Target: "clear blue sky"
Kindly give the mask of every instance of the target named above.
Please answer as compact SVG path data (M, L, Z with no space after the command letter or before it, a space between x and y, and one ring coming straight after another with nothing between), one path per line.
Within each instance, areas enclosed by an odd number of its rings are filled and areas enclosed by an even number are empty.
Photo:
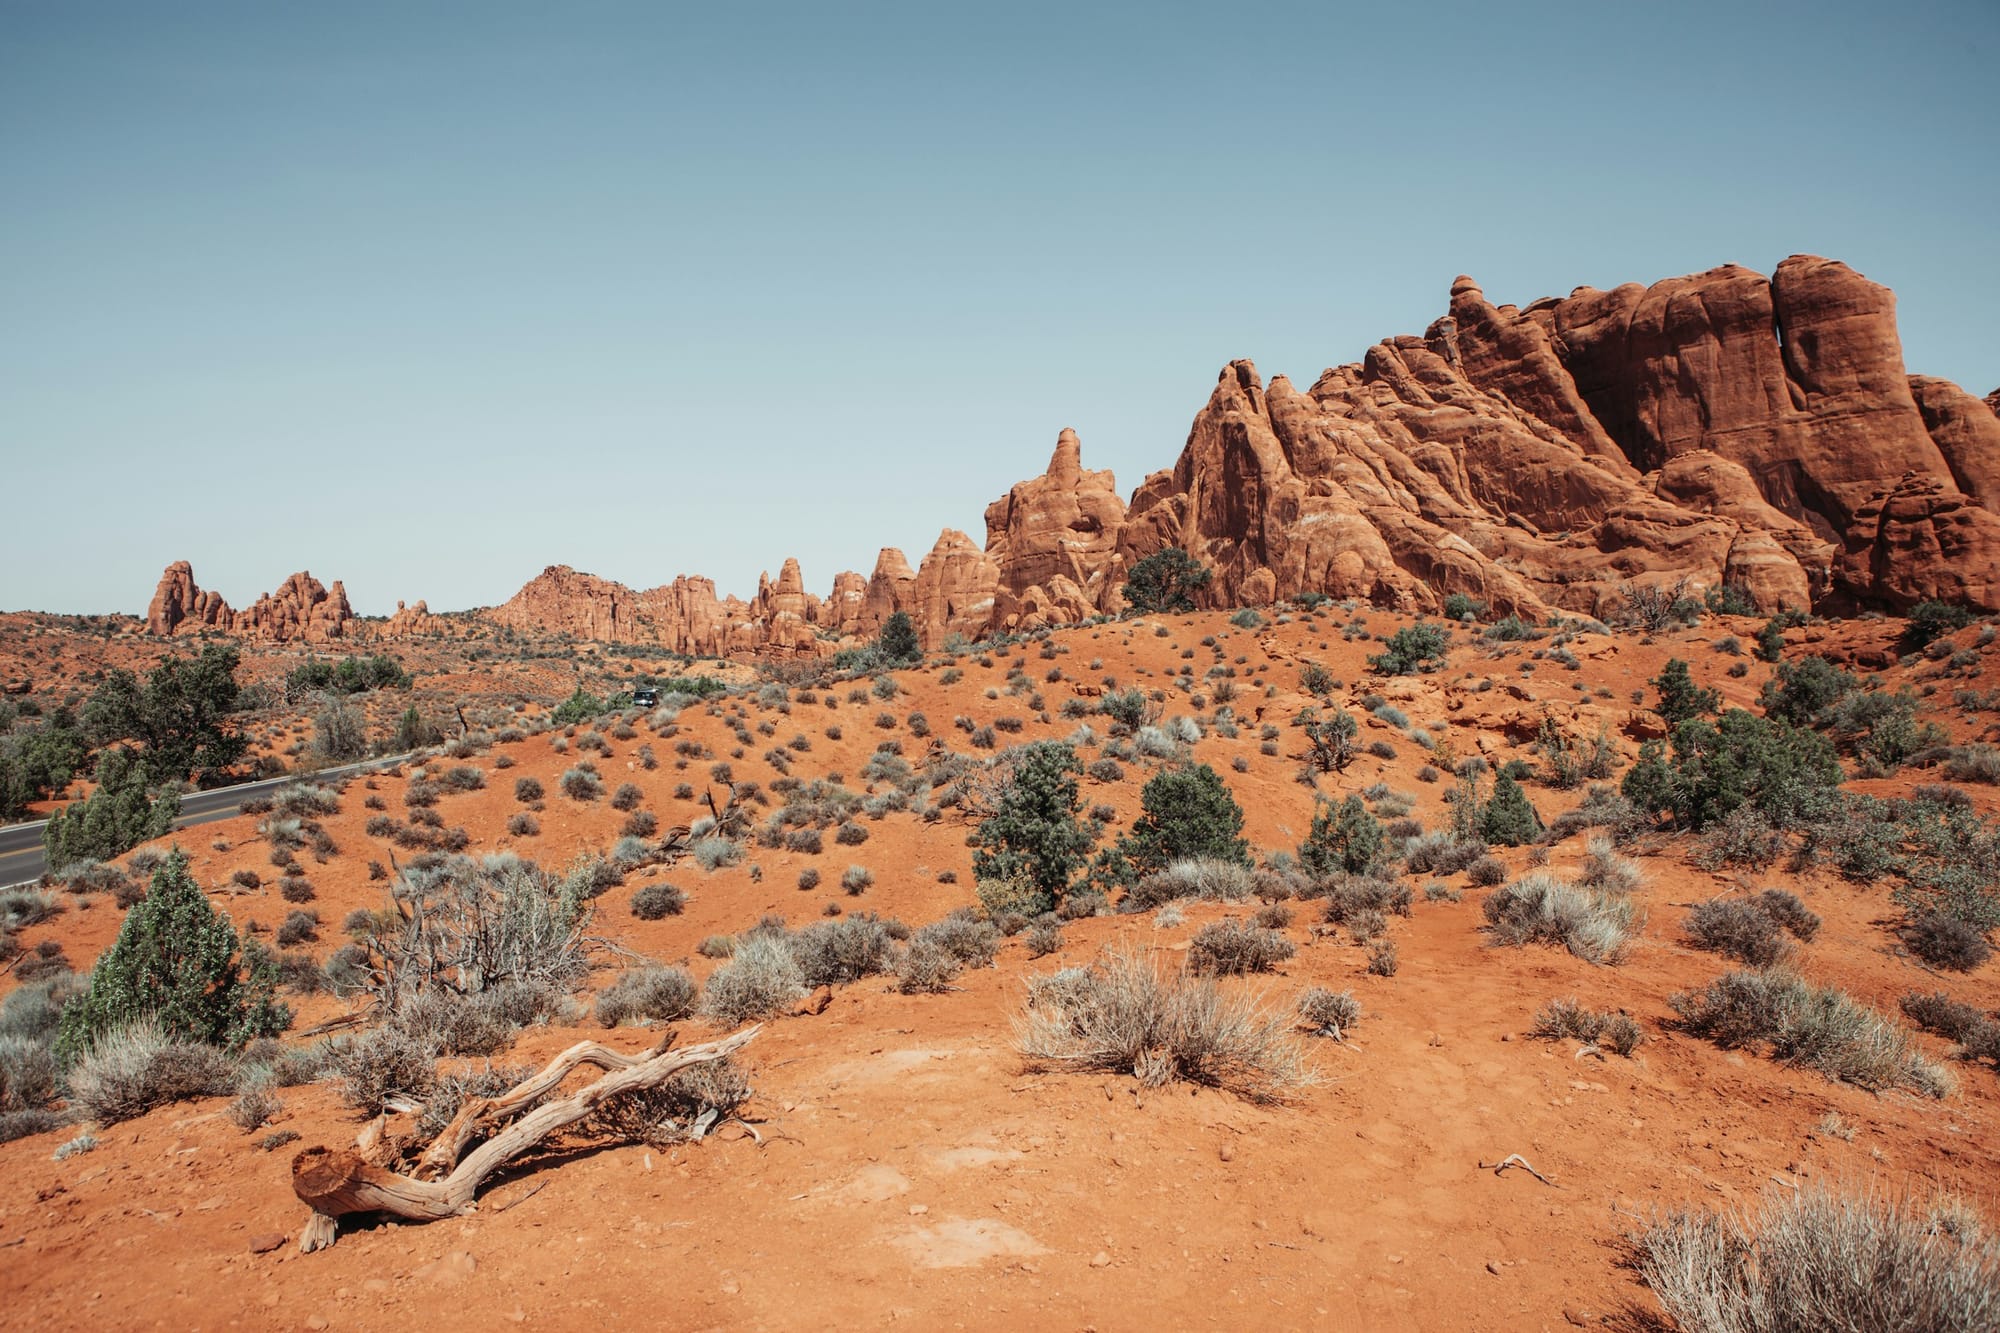
M2000 7L1993 4L1155 5L395 4L8 3L0 20L0 608L140 611L163 564L180 557L237 606L304 566L374 614L422 596L437 610L498 602L551 561L646 586L695 571L738 593L795 554L815 591L894 544L917 561L946 524L980 536L983 505L1041 467L1064 425L1125 490L1174 459L1221 366L1235 356L1305 379L1442 313L1452 276L1471 272L1497 303L1811 252L1835 256L1897 289L1908 364L1983 394L2000 383Z

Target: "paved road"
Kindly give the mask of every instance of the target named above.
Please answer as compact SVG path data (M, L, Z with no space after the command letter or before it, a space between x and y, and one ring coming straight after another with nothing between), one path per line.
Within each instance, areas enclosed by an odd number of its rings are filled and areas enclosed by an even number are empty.
M183 793L176 829L185 828L234 816L246 801L271 796L282 786L305 779L337 777L392 765L410 758L406 753L323 770L313 774L292 775L228 787ZM46 820L0 827L0 887L37 881L47 867L42 843Z

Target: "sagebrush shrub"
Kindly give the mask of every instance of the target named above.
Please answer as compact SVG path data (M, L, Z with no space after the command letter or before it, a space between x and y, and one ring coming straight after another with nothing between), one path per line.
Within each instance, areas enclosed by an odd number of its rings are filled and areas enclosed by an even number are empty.
M1018 1046L1031 1068L1131 1073L1148 1087L1159 1087L1178 1080L1224 1088L1253 1101L1275 1101L1316 1080L1292 1031L1290 1017L1239 991L1224 991L1214 979L1187 972L1164 973L1143 953L1111 952L1089 969L1065 969L1030 981L1026 1007L1016 1022Z
M708 980L702 1002L703 1013L721 1024L732 1025L778 1013L797 1001L805 992L803 973L784 939L753 933L737 940L727 963L717 969Z
M1295 946L1277 930L1226 920L1209 924L1196 933L1188 952L1188 965L1193 971L1223 975L1270 971L1276 963L1290 959L1296 952Z
M233 1089L237 1072L234 1062L216 1046L173 1037L159 1022L144 1018L99 1032L77 1058L67 1075L72 1102L87 1117L103 1125L119 1123L176 1101L226 1094Z
M1900 1026L1836 989L1815 987L1789 972L1734 972L1724 974L1702 991L1677 993L1668 999L1688 1031L1726 1049L1768 1042L1775 1060L1815 1069L1826 1077L1870 1088L1905 1087L1932 1097L1945 1097L1953 1088L1951 1076L1921 1053Z
M686 902L686 894L676 886L665 882L656 882L642 887L633 893L631 907L633 915L643 920L653 921L682 913Z
M1694 1211L1659 1215L1633 1238L1641 1274L1677 1327L1709 1333L1818 1333L1822 1330L1976 1330L2000 1327L2000 1245L1977 1224L1967 1226L1954 1219L1944 1199L1927 1207L1865 1193L1841 1192L1814 1181L1801 1189L1770 1191L1757 1215Z
M1754 967L1769 967L1784 954L1784 945L1777 922L1754 902L1713 900L1698 905L1686 917L1684 928L1691 942L1698 948L1720 953Z
M1617 963L1634 924L1635 911L1627 899L1582 890L1545 872L1533 872L1491 893L1481 908L1497 942L1514 945L1536 942L1559 944L1576 956L1592 963Z
M670 967L649 967L625 971L598 996L595 1005L595 1017L604 1027L615 1027L629 1020L671 1022L687 1017L695 1011L699 987L684 969Z
M816 923L788 936L786 941L799 967L803 984L809 987L848 983L890 970L895 958L894 931L900 923L882 920L869 913Z
M1991 957L1993 950L1981 931L1964 921L1939 913L1927 913L1916 918L1904 934L1913 953L1931 966L1953 971L1970 971L1982 965Z

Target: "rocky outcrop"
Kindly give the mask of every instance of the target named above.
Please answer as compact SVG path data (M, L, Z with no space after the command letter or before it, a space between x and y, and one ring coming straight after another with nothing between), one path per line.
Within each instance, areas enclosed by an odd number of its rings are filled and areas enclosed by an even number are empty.
M971 639L985 635L993 622L996 591L1001 573L999 566L961 530L945 529L921 564L909 589L909 610L925 648L933 650L955 634Z
M553 565L485 618L527 631L656 644L685 655L819 655L872 637L894 612L910 613L926 646L1116 613L1130 565L1165 546L1183 546L1214 571L1205 604L1228 608L1313 591L1421 612L1462 591L1500 612L1606 611L1627 583L1737 584L1758 607L1899 608L1932 596L2000 610L2000 389L1982 400L1945 381L1906 373L1890 292L1833 260L1793 255L1768 277L1735 265L1657 282L1496 307L1469 276L1452 283L1446 312L1418 336L1389 337L1301 390L1282 374L1265 381L1249 360L1225 366L1172 468L1148 476L1124 502L1110 472L1086 470L1077 433L1064 429L1046 469L986 507L984 547L948 528L914 571L900 550L883 548L869 577L843 571L824 600L811 593L794 559L746 600L718 597L711 580L687 575L645 592ZM156 634L189 624L285 637L337 637L349 614L339 583L327 592L303 574L244 613L233 613L181 564L168 568L148 614ZM429 615L396 615L385 634Z
M1769 277L1732 265L1643 287L1633 284L1606 293L1587 288L1516 311L1453 293L1461 346L1477 341L1482 354L1465 356L1468 377L1594 453L1599 428L1629 465L1649 473L1665 470L1684 454L1707 453L1743 468L1766 505L1813 532L1841 558L1825 569L1797 533L1739 513L1749 528L1763 526L1797 560L1813 591L1835 609L1862 604L1906 605L1918 588L1980 583L1982 577L1905 563L1957 545L1978 564L1997 553L1980 554L1979 521L1948 506L1922 506L1954 530L1868 550L1888 538L1873 526L1907 473L1977 502L1991 494L1993 411L1943 381L1914 380L1905 373L1891 293L1837 262L1793 255Z
M821 655L838 646L820 633L830 605L805 592L798 562L788 559L776 581L765 576L753 601L718 597L712 579L683 575L664 585L643 591L562 565L548 567L503 604L480 613L485 619L529 633L558 634L580 639L656 644L671 652L692 656L783 654ZM859 575L849 575L850 599L858 601Z
M399 599L395 611L375 630L379 638L407 638L426 637L444 632L442 619L431 614L425 601L421 600L409 605Z
M291 575L276 591L262 595L253 605L235 616L235 632L248 637L278 641L322 642L344 638L353 614L342 583L336 580L329 589L304 571Z
M1996 416L1996 402L2000 402L2000 390L1982 401L1947 380L1913 375L1908 382L1925 428L1946 462L1956 487L1988 509L2000 511L2000 416Z
M1905 374L1890 292L1835 262L1795 255L1768 278L1734 265L1659 283L1495 308L1469 277L1453 283L1448 314L1418 337L1389 338L1300 393L1281 375L1266 389L1250 362L1232 363L1196 420L1175 469L1148 479L1134 495L1120 549L1127 560L1180 544L1215 569L1206 600L1220 607L1312 590L1424 610L1460 590L1501 609L1602 611L1623 583L1688 578L1699 586L1739 583L1760 606L1902 606L1931 595L1989 606L2000 548L1989 503L2000 485L2000 422L1989 405L1945 382Z
M150 634L162 635L209 630L272 641L324 642L346 638L355 615L339 580L329 590L306 572L293 573L276 591L264 594L247 610L234 612L219 595L198 588L189 562L177 561L167 566L148 609L147 627Z
M917 577L903 552L897 548L882 548L868 581L862 613L854 631L863 635L878 633L883 623L897 611L910 611L913 603L913 592Z
M227 631L233 627L233 613L219 594L202 590L196 585L190 561L174 561L166 567L149 604L147 618L147 633L162 636L174 634L187 625L191 630L220 629Z
M1063 429L1044 475L1015 485L1006 496L985 508L986 554L998 568L991 622L996 629L1019 629L1086 618L1104 608L1115 586L1123 581L1117 549L1127 512L1111 471L1085 471L1081 464L1081 444L1074 430Z

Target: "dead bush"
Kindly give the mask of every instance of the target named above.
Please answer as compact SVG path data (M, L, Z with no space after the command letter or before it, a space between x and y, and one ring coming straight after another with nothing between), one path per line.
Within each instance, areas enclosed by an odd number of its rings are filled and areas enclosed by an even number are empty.
M106 1126L130 1119L172 1102L226 1094L234 1089L236 1065L217 1047L170 1038L156 1022L143 1020L103 1034L81 1057L68 1074L71 1102L88 1118Z
M704 1062L679 1071L655 1088L612 1099L579 1125L581 1133L607 1137L620 1142L642 1142L659 1148L702 1138L722 1121L735 1114L752 1093L742 1070L728 1058Z
M2000 1327L2000 1245L1978 1225L1966 1225L1964 1205L1941 1199L1924 1206L1811 1183L1799 1191L1771 1191L1757 1216L1707 1211L1666 1213L1633 1238L1640 1273L1678 1327L1708 1333L1818 1333L1822 1330L1982 1330Z
M1828 1078L1872 1089L1903 1087L1940 1099L1954 1090L1951 1075L1917 1049L1904 1028L1836 989L1816 987L1789 973L1731 971L1701 991L1677 993L1669 999L1686 1030L1727 1050L1767 1042L1775 1060L1814 1069Z
M648 967L626 971L597 996L595 1007L596 1020L605 1027L615 1027L626 1021L673 1022L687 1017L695 1011L699 987L685 970L672 967Z
M1334 992L1320 987L1311 987L1301 995L1298 1005L1299 1016L1306 1029L1315 1035L1341 1040L1346 1032L1359 1021L1360 1004L1351 991Z
M1130 1073L1151 1088L1179 1080L1222 1088L1254 1101L1277 1101L1315 1080L1286 1015L1239 991L1225 991L1215 979L1183 970L1164 974L1153 961L1136 951L1113 951L1089 969L1067 969L1031 981L1025 1008L1016 1023L1018 1045L1031 1070Z
M1276 964L1295 956L1296 947L1277 930L1251 925L1234 919L1210 923L1197 932L1188 950L1188 965L1196 972L1223 975L1239 975L1250 972L1269 972Z
M1513 946L1536 942L1561 945L1578 958L1596 964L1616 964L1636 921L1633 907L1626 898L1584 891L1545 872L1532 872L1490 894L1482 907L1495 941Z

